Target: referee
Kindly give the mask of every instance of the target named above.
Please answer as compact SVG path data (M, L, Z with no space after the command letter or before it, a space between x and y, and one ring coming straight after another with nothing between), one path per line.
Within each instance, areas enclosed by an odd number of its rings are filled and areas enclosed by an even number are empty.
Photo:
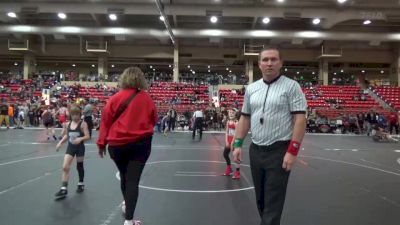
M194 140L195 138L196 130L199 129L199 140L203 139L202 138L203 125L204 119L203 121L204 116L203 111L202 113L201 109L199 105L196 107L197 109L194 113L192 118L193 118L193 127L192 139Z
M262 72L263 78L249 85L246 90L240 119L236 131L234 145L234 160L239 163L242 161L242 147L243 141L250 129L252 142L249 151L251 171L255 189L256 199L258 209L261 219L261 225L279 225L284 204L289 175L297 157L303 137L305 133L306 123L305 115L307 106L306 100L299 84L295 81L279 74L283 63L280 52L277 48L268 47L263 49L259 55L259 67Z

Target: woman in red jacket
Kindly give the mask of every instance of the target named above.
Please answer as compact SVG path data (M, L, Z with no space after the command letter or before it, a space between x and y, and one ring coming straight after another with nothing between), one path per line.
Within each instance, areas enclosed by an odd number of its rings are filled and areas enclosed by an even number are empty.
M143 72L137 67L126 68L120 78L120 86L121 90L110 98L103 110L99 134L99 138L97 142L100 157L106 154L105 149L107 145L110 156L113 160L118 168L120 175L121 189L124 200L122 207L125 212L125 221L124 225L137 225L142 223L133 219L134 213L138 196L139 181L146 162L150 155L151 149L151 143L155 125L157 120L157 114L155 105L149 94L145 91L148 87Z

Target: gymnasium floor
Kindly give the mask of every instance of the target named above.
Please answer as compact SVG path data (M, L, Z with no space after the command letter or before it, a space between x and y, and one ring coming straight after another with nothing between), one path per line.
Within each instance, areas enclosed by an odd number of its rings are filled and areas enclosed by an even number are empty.
M369 137L361 136L307 135L303 143L301 154L291 175L283 218L281 225L398 225L400 220L400 144L392 143L375 143ZM70 181L68 197L61 201L54 201L54 193L59 190L63 152L55 152L55 141L46 142L44 129L6 130L3 127L0 131L0 225L123 225L123 219L119 206L122 200L119 188L117 169L109 158L99 159L94 141L88 142L86 146L85 178L86 190L80 194L75 193L77 176L74 165ZM192 141L190 133L172 133L167 138L158 134L154 136L152 154L143 173L136 215L146 225L256 225L260 223L255 203L247 151L248 139L246 143L245 159L242 168L242 178L239 182L221 175L225 167L222 155L224 135L216 133L205 133L202 141Z

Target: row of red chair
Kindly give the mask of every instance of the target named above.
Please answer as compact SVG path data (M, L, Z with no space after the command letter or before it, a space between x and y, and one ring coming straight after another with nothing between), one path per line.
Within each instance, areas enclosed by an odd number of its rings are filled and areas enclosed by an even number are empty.
M374 90L377 95L379 96L386 102L397 110L399 110L400 112L400 87L379 87Z

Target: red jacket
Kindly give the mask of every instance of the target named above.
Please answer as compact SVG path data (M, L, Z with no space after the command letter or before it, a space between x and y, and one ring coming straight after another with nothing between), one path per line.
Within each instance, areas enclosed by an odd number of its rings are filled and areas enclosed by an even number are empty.
M157 119L157 114L155 105L149 94L144 91L140 91L121 115L114 123L112 121L117 109L121 107L124 102L128 101L136 89L123 89L111 97L104 108L102 114L99 136L97 143L99 149L104 149L107 144L113 146L126 144L137 141L149 136L153 135L155 126Z

